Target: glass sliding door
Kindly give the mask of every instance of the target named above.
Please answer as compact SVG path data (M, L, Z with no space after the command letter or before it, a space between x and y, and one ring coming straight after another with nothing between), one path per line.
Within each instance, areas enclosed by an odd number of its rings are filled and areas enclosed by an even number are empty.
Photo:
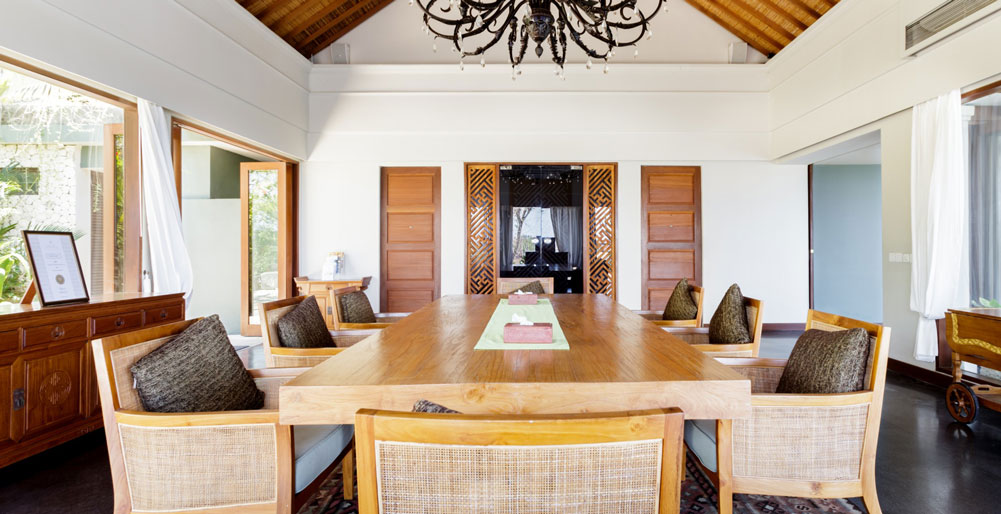
M260 336L261 330L258 310L259 304L288 297L291 291L292 269L292 174L291 165L281 162L245 162L240 165L241 237L241 334L247 336Z

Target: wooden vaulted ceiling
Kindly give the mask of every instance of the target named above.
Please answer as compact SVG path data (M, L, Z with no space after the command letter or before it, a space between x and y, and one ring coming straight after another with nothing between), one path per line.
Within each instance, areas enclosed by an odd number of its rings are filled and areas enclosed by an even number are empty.
M393 0L235 0L242 6L304 56L308 58L320 51L389 4Z
M760 52L769 57L774 56L841 0L685 0L691 5Z
M235 0L307 59L339 38L389 4L393 0ZM760 52L769 57L778 53L841 0L685 0L691 5Z

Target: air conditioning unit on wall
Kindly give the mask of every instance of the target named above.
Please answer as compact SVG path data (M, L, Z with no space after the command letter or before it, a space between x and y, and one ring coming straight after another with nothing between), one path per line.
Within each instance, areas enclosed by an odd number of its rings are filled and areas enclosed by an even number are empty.
M942 0L903 0L902 5L905 23L905 55L914 55L1001 10L1001 0L950 0L943 3Z

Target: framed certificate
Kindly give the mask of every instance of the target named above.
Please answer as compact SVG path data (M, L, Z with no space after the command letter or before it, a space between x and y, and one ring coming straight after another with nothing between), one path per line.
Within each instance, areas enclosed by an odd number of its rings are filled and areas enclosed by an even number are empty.
M79 258L72 233L66 232L25 231L23 233L36 287L43 306L68 303L85 302L90 301Z

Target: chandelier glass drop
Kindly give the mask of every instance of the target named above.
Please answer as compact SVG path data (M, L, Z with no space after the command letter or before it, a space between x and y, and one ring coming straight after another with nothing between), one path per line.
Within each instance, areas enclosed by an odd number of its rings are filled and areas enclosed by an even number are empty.
M541 58L547 46L557 68L555 72L562 77L567 55L568 40L584 51L588 58L586 67L591 68L592 60L604 60L606 74L608 70L607 62L615 53L615 48L634 46L645 37L650 38L649 22L662 8L664 0L650 0L650 10L638 8L638 0L501 0L480 2L476 0L409 0L417 3L423 12L424 30L435 38L451 41L454 48L460 55L460 69L463 58L480 55L480 65L485 65L484 52L506 38L509 58L514 73L521 73L519 68L530 44L534 45L534 53ZM437 52L437 40L433 45Z

